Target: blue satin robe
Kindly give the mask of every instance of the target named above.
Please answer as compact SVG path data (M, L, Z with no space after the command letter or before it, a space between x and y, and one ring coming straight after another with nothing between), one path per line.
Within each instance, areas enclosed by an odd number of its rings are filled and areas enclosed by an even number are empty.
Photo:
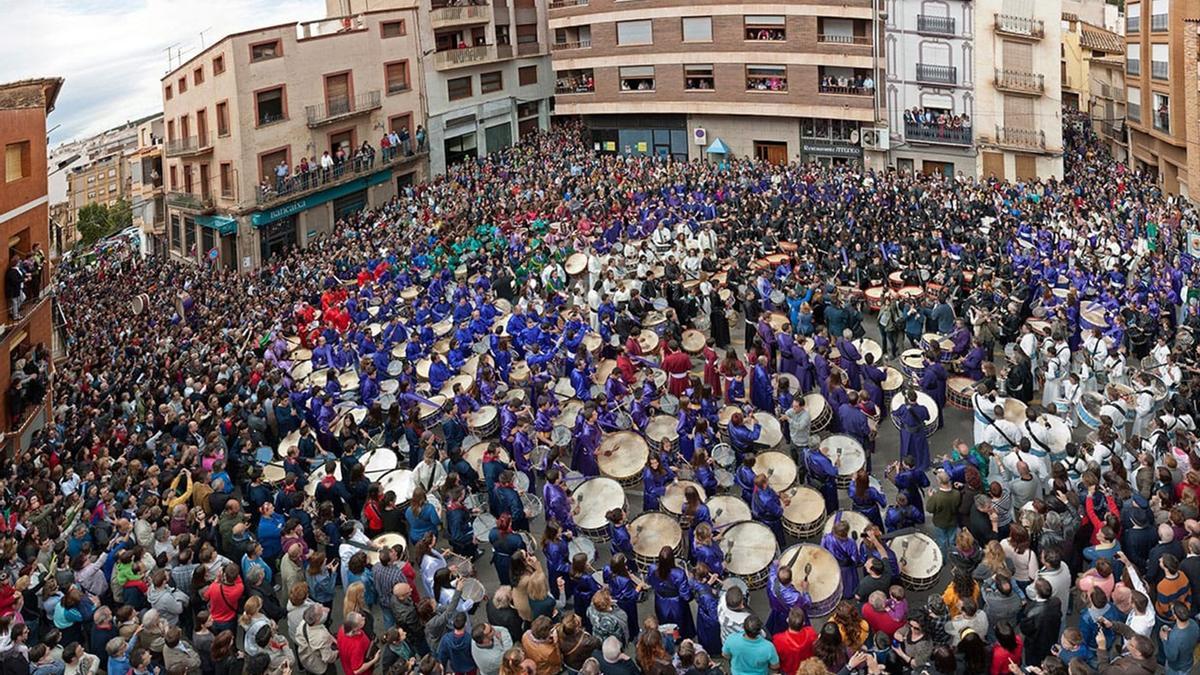
M660 625L669 623L677 625L681 639L696 638L696 632L689 602L692 596L690 583L685 572L677 567L671 570L667 579L663 579L657 574L657 565L650 565L645 580L653 589L655 596L655 613Z

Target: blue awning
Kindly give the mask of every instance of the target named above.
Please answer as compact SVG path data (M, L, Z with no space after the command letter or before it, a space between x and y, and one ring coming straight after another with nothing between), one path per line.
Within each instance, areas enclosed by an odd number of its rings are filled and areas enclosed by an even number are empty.
M217 216L200 215L195 217L195 222L205 227L215 230L222 236L236 233L237 229L237 221L231 217L217 215Z
M712 154L718 154L725 155L730 154L730 151L725 143L718 137L713 143L708 146L705 152Z

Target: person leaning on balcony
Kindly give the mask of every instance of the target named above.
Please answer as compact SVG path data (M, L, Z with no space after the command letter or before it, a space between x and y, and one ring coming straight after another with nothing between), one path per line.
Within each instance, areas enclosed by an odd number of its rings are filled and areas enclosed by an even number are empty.
M285 160L281 160L281 161L275 170L276 182L276 191L283 192L284 184L289 174L289 168Z
M25 273L21 267L19 256L13 256L10 260L10 264L6 272L5 283L5 290L8 301L11 318L15 320L20 319L20 308L25 299L24 289L25 279Z
M323 171L327 173L334 168L334 161L328 150L325 150L321 158L320 165Z

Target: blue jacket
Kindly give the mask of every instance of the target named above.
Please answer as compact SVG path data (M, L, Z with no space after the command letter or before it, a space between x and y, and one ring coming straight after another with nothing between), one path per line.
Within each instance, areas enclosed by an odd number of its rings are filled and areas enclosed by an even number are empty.
M453 630L449 630L442 638L437 650L437 659L444 664L447 672L454 673L464 673L476 670L476 665L471 654L471 636L465 631L460 635Z

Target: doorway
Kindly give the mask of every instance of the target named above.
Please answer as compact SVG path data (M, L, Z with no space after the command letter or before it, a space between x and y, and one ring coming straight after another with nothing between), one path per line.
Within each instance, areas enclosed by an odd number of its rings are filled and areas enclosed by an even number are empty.
M275 256L284 254L297 245L297 216L293 215L268 224L261 228L260 232L261 248L261 262L265 265Z
M923 174L928 175L941 175L952 178L954 170L953 163L940 161L928 160L923 160L922 169Z
M786 164L788 155L787 146L786 142L755 141L754 146L755 158L760 161L764 161L773 164Z

